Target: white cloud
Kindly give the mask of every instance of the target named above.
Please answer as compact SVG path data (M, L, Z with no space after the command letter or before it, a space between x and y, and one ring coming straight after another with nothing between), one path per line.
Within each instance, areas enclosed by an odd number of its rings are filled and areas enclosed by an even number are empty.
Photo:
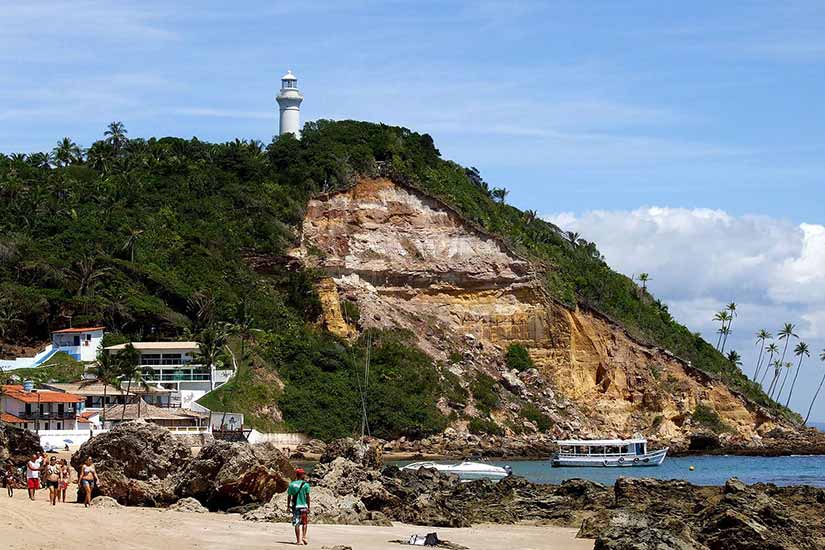
M737 349L745 358L744 372L751 373L754 356L753 332L764 327L774 332L785 322L797 323L797 333L816 351L800 375L801 388L815 382L820 371L812 367L825 343L825 225L807 223L799 224L763 216L734 216L722 210L657 207L645 207L630 211L593 211L578 215L567 212L550 215L545 218L566 230L577 231L583 238L596 242L611 267L627 274L649 272L652 279L648 287L668 304L675 317L694 331L701 331L708 341L715 342L716 323L711 320L714 313L732 300L738 303L738 311L728 349ZM790 404L799 410L806 406L810 391L801 389ZM825 401L818 408L818 418L825 418Z

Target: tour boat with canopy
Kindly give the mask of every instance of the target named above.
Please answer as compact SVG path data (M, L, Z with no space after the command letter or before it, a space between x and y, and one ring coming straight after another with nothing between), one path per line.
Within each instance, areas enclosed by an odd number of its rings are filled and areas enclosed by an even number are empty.
M555 467L614 467L657 466L663 463L669 448L648 452L646 439L642 438L632 439L574 440L556 440L559 450L551 459L551 465Z

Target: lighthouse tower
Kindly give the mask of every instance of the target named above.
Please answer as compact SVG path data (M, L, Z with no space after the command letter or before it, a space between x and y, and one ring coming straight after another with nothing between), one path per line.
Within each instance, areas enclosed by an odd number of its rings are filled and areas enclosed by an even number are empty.
M300 106L304 98L300 93L297 86L297 79L290 70L282 77L281 81L282 85L279 94L275 97L280 109L280 123L279 136L288 133L292 133L296 138L300 138Z

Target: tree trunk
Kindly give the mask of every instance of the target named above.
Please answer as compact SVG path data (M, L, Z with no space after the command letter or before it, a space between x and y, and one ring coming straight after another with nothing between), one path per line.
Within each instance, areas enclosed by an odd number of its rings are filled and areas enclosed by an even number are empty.
M782 378L782 382L780 386L779 391L777 395L777 402L779 402L790 372L790 369L785 369L786 372Z
M803 358L803 355L800 355L800 358L796 370L789 393L785 406L788 407L795 385L801 366Z
M732 317L728 323L727 330L727 331L724 335L723 341L722 342L721 353L724 353L724 351L726 344L727 338L730 332L730 328L732 324Z
M825 380L825 376L824 374L822 378L815 394L813 397L806 416L804 422L806 425L809 418L814 404L822 387Z
M764 348L764 341L763 344L760 349L760 353L759 354L755 374L754 372L753 381L755 382L758 376L761 366L761 359L763 354Z
M768 359L768 361L765 370L764 370L762 378L759 383L764 389L764 382L766 378L770 368L773 356L773 353L771 353Z
M127 383L126 397L124 401L124 405L123 405L121 422L123 422L125 418L125 415L126 407L128 403L128 398L130 394L131 382L131 377L130 377Z

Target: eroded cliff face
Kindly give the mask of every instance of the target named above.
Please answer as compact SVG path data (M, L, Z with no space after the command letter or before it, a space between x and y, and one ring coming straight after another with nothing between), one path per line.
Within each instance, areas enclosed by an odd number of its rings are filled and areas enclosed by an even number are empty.
M529 400L554 421L556 435L622 436L641 431L654 439L678 443L698 429L690 419L698 404L711 408L735 431L738 439L752 441L775 425L762 411L718 382L662 350L640 345L615 324L593 312L569 309L547 298L534 267L496 239L472 227L440 201L385 179L366 179L345 191L312 199L302 227L301 245L292 252L308 266L324 270L330 278L319 286L327 328L346 338L354 334L356 327L344 317L339 303L346 299L359 305L361 327L403 327L413 331L421 347L436 359L451 364L450 370L469 383L477 370L492 375L506 388L504 405L492 416L504 426L526 425L517 412ZM537 368L520 374L506 369L502 353L515 341L527 348ZM477 414L471 402L462 412L465 417Z

